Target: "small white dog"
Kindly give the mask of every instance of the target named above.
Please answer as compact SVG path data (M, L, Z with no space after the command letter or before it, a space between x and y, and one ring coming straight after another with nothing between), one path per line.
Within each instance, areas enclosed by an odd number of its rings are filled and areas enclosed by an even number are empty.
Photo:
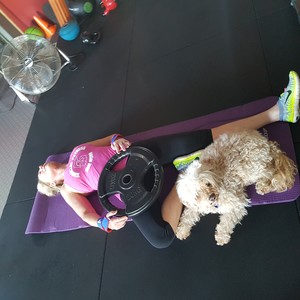
M228 243L235 227L247 213L246 207L248 207L250 202L245 191L245 187L255 183L256 190L258 194L265 194L271 192L281 192L285 191L293 186L297 169L293 161L286 156L284 152L280 150L277 143L270 141L255 130L249 130L228 134L223 134L210 145L204 149L199 160L194 162L185 169L179 176L177 183L177 188L178 194L184 206L184 209L175 235L180 239L186 239L190 234L191 229L200 219L200 217L211 213L220 214L220 223L216 226L215 239L218 245L223 245Z

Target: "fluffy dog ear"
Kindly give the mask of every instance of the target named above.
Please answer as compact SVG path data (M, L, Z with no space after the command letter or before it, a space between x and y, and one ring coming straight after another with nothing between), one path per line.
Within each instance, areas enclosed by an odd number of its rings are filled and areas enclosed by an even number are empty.
M199 161L196 160L191 164L179 175L176 183L176 187L178 195L184 205L188 203L190 204L196 201L197 196L198 192L197 185L198 187L198 180L197 171L201 165Z

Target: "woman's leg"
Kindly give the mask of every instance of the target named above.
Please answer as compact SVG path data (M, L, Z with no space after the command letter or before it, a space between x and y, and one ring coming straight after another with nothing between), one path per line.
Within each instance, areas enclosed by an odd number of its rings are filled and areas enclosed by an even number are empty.
M134 217L132 217L133 221L139 230L142 234L152 246L156 248L161 249L169 247L175 238L174 229L170 226L169 222L165 221L161 214L161 205L159 200L152 206L152 207L142 214Z
M176 186L174 185L172 189L163 202L161 212L163 220L169 223L172 228L175 233L176 231L179 221L183 208L183 206L181 202L177 193Z
M183 206L180 201L176 189L174 185L169 194L163 201L162 205L159 204L155 205L141 215L133 217L133 221L139 230L152 246L159 249L166 248L170 246L174 239L177 226L182 212Z
M212 137L211 130L200 130L198 131L174 134L155 138L134 143L133 145L146 147L156 154L160 161L165 167L165 172L168 182L164 184L165 195L169 189L171 190L166 197L162 195L151 208L139 216L133 217L133 221L140 231L150 244L156 248L165 248L171 245L175 237L175 232L183 207L178 197L176 189L172 181L175 182L177 174L176 168L171 164L176 156L189 153L207 147L212 141Z
M210 129L197 130L199 131L186 132L157 137L147 140L136 142L132 146L142 146L147 148L156 154L162 165L172 164L173 160L178 156L188 154L197 150L202 149L209 145L212 141L212 134Z
M258 129L266 125L279 121L279 116L278 105L276 104L271 108L266 111L263 112L246 118L234 121L211 129L212 133L213 139L214 140L219 136L224 133L226 133L238 130L247 129Z

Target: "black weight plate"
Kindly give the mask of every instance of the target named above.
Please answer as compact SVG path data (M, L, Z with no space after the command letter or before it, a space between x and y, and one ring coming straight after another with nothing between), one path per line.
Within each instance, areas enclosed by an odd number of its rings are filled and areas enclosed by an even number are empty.
M161 190L163 177L163 168L155 154L146 148L138 146L133 146L124 151L114 155L106 164L100 176L98 187L98 193L100 201L104 208L109 211L118 210L117 216L126 215L130 217L140 214L150 207L156 200ZM109 200L109 196L114 195L115 194L119 194L126 207L125 209L120 209L114 206ZM126 165L122 170L116 171L112 170L117 163L126 158L128 159Z

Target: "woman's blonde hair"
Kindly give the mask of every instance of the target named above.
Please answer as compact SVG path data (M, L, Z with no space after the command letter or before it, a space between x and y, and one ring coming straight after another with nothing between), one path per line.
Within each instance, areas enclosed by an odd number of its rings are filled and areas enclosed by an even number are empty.
M50 197L54 196L60 193L60 190L62 186L62 184L54 185L56 186L51 186L48 184L44 182L39 179L38 180L37 189L40 193Z

